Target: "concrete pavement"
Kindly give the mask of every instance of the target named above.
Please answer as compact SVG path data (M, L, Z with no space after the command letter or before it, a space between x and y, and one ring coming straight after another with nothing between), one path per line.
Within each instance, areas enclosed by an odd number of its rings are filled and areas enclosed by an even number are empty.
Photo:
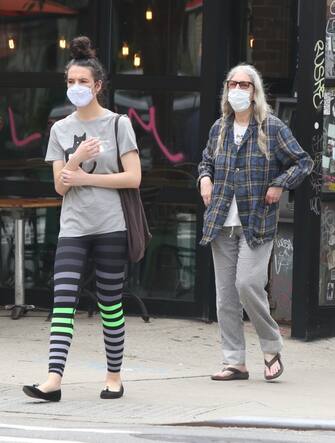
M77 312L74 338L62 386L62 401L58 403L41 403L27 397L22 393L22 385L42 382L46 376L48 347L49 323L45 321L46 313L31 312L19 320L12 320L8 312L0 309L0 419L12 422L21 418L42 419L55 419L68 424L75 421L87 424L102 423L127 424L156 424L216 422L228 420L263 420L290 419L335 420L335 414L333 394L335 390L335 338L306 342L291 339L289 327L281 327L285 347L282 354L286 372L277 382L267 383L263 380L263 370L262 357L255 332L248 321L245 325L248 353L248 366L250 377L249 381L215 382L209 379L210 374L220 369L221 355L217 323L208 324L195 320L152 318L148 324L138 317L126 317L127 331L123 376L126 396L119 400L106 401L99 398L105 374L105 361L101 328L99 315L89 318L85 312Z

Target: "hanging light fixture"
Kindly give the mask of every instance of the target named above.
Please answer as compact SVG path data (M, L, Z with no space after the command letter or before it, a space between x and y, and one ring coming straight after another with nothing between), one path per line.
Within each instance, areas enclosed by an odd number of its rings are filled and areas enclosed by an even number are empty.
M59 40L59 47L62 49L66 49L66 39L63 37L62 36Z
M248 36L248 45L250 49L253 49L255 44L255 39L253 31L253 18L252 3L250 0L248 10L248 29L249 27Z
M150 6L148 6L146 10L145 15L147 21L151 21L153 18L153 14L152 10Z
M139 67L141 64L141 58L139 53L135 53L134 55L134 59L133 63L135 67Z
M9 37L8 40L8 45L9 49L14 50L15 48L15 41L13 37Z
M124 42L122 48L122 56L127 57L129 54L129 47L127 43L128 42Z

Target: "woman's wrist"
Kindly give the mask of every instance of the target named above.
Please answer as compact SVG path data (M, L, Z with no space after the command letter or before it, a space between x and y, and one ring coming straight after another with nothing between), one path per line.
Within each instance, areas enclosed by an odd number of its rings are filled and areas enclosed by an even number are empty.
M66 165L67 168L73 170L74 170L78 169L79 165L80 165L81 161L76 154L70 154L69 157L69 159Z
M212 183L211 177L206 175L207 176L203 176L200 180L200 184L202 182L204 182Z

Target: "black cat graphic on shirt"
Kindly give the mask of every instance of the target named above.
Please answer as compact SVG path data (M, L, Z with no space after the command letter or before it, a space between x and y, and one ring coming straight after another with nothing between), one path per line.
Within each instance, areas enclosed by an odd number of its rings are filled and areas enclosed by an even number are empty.
M72 147L65 150L65 155L66 163L69 159L69 155L75 153L75 152L80 144L81 142L86 140L86 132L81 136L74 135L74 140L73 145ZM94 160L92 167L88 170L84 169L81 162L80 167L82 168L88 173L93 173L97 165L95 161Z

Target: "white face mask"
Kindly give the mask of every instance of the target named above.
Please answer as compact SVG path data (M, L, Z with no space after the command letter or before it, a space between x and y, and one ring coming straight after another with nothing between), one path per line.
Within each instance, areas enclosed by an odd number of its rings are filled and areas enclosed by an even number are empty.
M228 100L230 104L235 112L242 112L246 110L250 107L251 103L250 96L250 92L245 90L242 90L238 88L233 89L229 90L228 96Z
M85 86L77 84L76 84L72 86L70 86L67 90L67 96L73 105L77 107L82 107L86 106L91 102L93 98L93 94L90 87Z

